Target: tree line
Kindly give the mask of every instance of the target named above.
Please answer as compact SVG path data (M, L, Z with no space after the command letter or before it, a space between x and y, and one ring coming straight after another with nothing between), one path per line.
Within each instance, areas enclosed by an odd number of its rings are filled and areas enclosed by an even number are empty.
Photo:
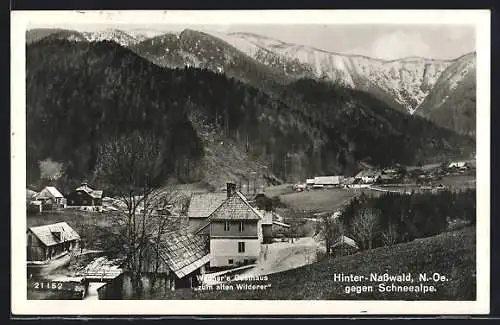
M322 223L322 228L328 247L342 234L355 240L362 250L408 242L417 238L434 236L450 229L450 225L456 222L466 225L475 225L476 219L476 189L465 189L457 192L446 190L435 193L413 193L409 195L396 193L386 193L377 197L367 195L363 193L358 197L354 198L346 205L337 219L325 218Z

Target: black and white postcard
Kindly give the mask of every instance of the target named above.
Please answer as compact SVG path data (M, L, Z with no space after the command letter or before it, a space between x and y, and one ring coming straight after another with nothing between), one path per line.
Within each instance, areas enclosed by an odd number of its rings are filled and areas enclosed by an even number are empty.
M11 137L12 185L12 313L17 314L153 314L157 315L254 314L483 314L489 312L490 190L490 15L488 11L325 11L13 11L12 16L12 126Z

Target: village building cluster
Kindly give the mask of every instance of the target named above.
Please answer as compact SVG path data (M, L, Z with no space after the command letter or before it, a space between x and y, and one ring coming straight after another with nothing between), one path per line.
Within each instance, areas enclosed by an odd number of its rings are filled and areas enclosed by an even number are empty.
M140 277L146 283L160 281L162 287L172 290L200 286L201 275L250 266L261 257L263 247L277 239L278 235L289 231L290 227L271 205L272 200L261 193L251 195L238 190L236 183L227 183L224 191L214 192L191 193L188 205L182 209L168 204L149 211L150 216L180 220L179 225L148 240L141 253ZM464 162L452 162L444 166L432 169L417 168L405 170L399 166L388 168L368 168L351 177L341 175L309 177L304 183L294 184L294 190L299 191L333 188L345 189L370 186L374 184L394 184L407 181L408 176L418 184L433 181L445 174L466 172L475 168ZM48 186L37 192L27 189L27 207L29 213L42 213L53 210L78 209L94 212L125 211L126 207L121 200L103 196L103 191L94 189L85 182L64 196L55 186ZM42 267L64 256L78 255L83 250L82 238L67 222L57 222L28 228L26 233L27 259L28 266ZM75 281L84 288L94 288L103 299L115 298L126 292L130 292L131 280L124 257L99 256L77 272L75 276L62 281ZM359 251L359 245L351 238L342 235L331 243L328 251L336 255L348 255ZM327 212L327 217L338 218L340 212ZM136 213L142 213L146 207L139 205ZM33 276L28 269L28 277Z
M284 229L290 228L276 212L261 210L255 205L255 198L250 199L236 189L236 183L227 183L226 192L192 193L186 215L182 216L176 215L178 219L183 217L188 220L184 227L163 233L154 240L150 240L141 254L143 260L141 273L147 282L151 277L160 278L169 289L200 286L199 277L207 272L228 269L255 263L261 253L262 244L270 243L277 228ZM70 255L81 250L81 239L77 232L64 222L27 228L27 249L28 265L44 265L66 254ZM82 208L102 207L103 203L115 205L115 209L123 208L116 199L102 197L103 192L94 190L85 183L65 196L53 187L46 187L41 191L42 195L30 193L30 204L42 197L46 200L41 202L41 207L54 209L56 204L59 209L75 207ZM78 273L79 281L84 278L88 283L107 282L106 286L97 285L101 293L107 290L106 296L113 297L114 287L119 287L122 292L127 290L128 283L125 263L100 257L100 263L94 261ZM169 211L154 211L166 217L173 217Z
M297 183L292 186L295 191L302 191L315 189L336 188L363 188L375 184L394 184L415 183L418 185L432 185L442 179L443 176L448 175L464 174L475 170L475 166L469 162L463 161L453 161L445 164L440 164L431 168L426 169L418 166L415 168L408 169L404 168L400 165L384 168L378 168L368 165L364 165L364 169L359 172L354 176L351 177L342 175L328 176L316 176L312 178L307 178L305 183Z
M27 188L26 200L28 213L39 213L44 211L48 211L69 208L77 208L90 211L102 211L103 190L95 190L88 186L87 182L83 182L79 187L64 195L54 186L47 186L38 193Z

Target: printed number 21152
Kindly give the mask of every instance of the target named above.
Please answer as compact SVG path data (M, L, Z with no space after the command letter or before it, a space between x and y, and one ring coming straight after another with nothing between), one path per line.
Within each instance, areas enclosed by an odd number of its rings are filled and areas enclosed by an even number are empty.
M51 290L61 290L63 286L64 285L60 282L33 282L33 287L34 289Z

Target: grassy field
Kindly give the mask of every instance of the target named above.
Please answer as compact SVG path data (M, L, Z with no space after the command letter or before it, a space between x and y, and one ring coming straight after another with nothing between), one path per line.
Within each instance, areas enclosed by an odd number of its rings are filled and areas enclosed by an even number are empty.
M294 193L293 186L293 184L284 184L282 185L272 186L265 188L264 193L266 196L270 197L279 196L287 194Z
M63 209L65 210L51 211L47 211L40 214L32 215L27 215L27 227L37 226L62 222L66 222L73 228L78 231L81 225L86 225L91 224L103 227L109 227L112 219L115 214L111 212L101 212L103 213L83 211L72 209Z
M475 300L476 295L475 290L475 271L476 232L474 226L457 231L445 233L434 237L414 240L413 242L375 249L348 256L337 258L327 258L316 263L281 273L269 275L269 281L251 282L253 284L270 284L270 288L263 290L214 290L201 292L188 289L180 289L164 297L156 297L160 299L235 299L267 300L271 299L290 300ZM399 292L388 293L378 291L379 283L364 281L356 283L340 282L334 281L334 275L339 273L368 276L373 273L396 275L410 272L415 286L419 284L418 275L425 272L431 275L435 273L446 276L448 281L444 282L427 281L425 285L433 285L436 291L431 293ZM360 285L373 286L373 292L355 293L346 293L345 287L353 284ZM395 282L394 285L403 285L408 283ZM389 286L392 282L386 282Z
M51 224L62 222L67 222L80 236L82 238L83 246L88 249L102 250L107 248L106 243L109 240L110 232L113 223L116 217L116 213L110 212L92 212L69 209L63 209L65 210L53 211L47 211L40 214L32 215L28 215L27 220L27 227Z
M441 184L442 184L447 187L456 190L456 189L475 188L476 186L476 177L473 175L452 175L448 176L444 176L442 180L436 181L436 183Z
M27 216L27 227L51 224L62 222L67 222L81 237L85 248L99 250L107 250L111 244L111 239L116 236L116 228L113 226L119 218L117 212L92 212L69 209L55 211L49 211L34 215ZM183 223L184 225L187 220L186 218L178 218L172 217L172 221L169 225L172 229L177 228Z
M299 192L293 192L289 194L280 195L280 200L294 210L310 212L315 212L336 211L351 199L357 195L361 194L361 190L350 190L338 188L339 189L322 189ZM367 194L375 191L364 190Z

